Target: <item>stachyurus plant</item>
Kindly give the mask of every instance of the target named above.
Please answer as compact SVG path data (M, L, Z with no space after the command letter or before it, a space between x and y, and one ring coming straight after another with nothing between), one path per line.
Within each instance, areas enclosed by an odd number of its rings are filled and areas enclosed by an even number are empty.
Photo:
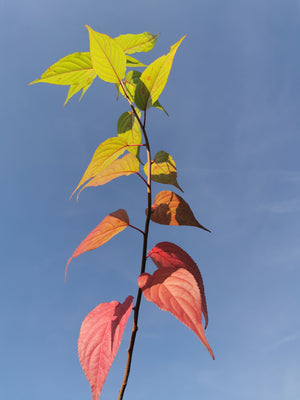
M70 86L65 105L74 94L81 91L81 98L97 76L106 82L115 84L119 93L127 99L130 109L120 116L117 126L117 135L107 139L98 146L87 168L72 195L77 191L77 200L81 191L88 187L102 185L120 176L135 174L144 181L147 193L147 205L144 231L131 225L126 211L122 209L113 212L104 218L94 230L82 241L68 261L65 274L71 260L85 252L100 247L114 236L128 227L134 228L143 235L143 243L141 267L138 279L138 291L134 308L132 296L128 296L122 304L116 301L100 304L86 316L81 327L78 343L78 352L81 365L91 386L93 400L98 400L108 372L117 353L125 327L133 310L133 323L124 376L118 399L122 400L128 380L136 335L142 294L149 301L154 303L162 310L170 312L196 334L214 359L213 353L205 336L204 330L208 323L208 316L203 281L197 265L185 251L173 243L165 242L158 243L147 255L147 244L150 221L165 225L184 225L197 227L209 231L197 221L191 209L181 196L174 192L166 190L158 193L152 204L152 182L172 185L182 191L177 181L177 172L175 163L171 155L164 151L160 151L152 158L150 145L146 127L146 116L148 108L153 107L166 111L159 102L159 98L167 82L175 54L184 37L171 47L169 53L160 57L147 66L130 55L139 52L148 52L155 46L158 35L147 33L122 35L115 38L97 32L88 26L90 45L90 52L76 52L63 58L48 68L40 78L31 83L43 82L53 84ZM151 258L158 269L151 275L145 272L147 256ZM144 165L140 157L141 150L146 152L147 161ZM142 73L133 68L145 68ZM202 323L202 313L205 323L205 328Z

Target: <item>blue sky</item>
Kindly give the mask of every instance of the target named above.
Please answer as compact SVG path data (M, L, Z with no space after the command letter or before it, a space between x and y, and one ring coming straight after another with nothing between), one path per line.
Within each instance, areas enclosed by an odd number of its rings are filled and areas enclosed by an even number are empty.
M84 24L113 37L124 33L161 32L156 48L142 59L146 62L163 54L183 35L188 35L178 50L168 83L160 99L171 117L155 109L148 113L148 129L153 153L164 149L174 157L178 170L178 181L199 222L211 229L212 234L189 227L168 227L151 224L149 250L159 241L171 241L181 246L197 263L204 278L210 319L206 335L217 357L214 362L195 335L173 317L144 300L131 374L125 397L132 400L168 399L246 400L250 399L295 400L300 399L300 320L299 316L300 204L299 112L300 90L300 0L266 0L134 1L111 2L55 0L51 1L1 1L0 10L2 60L0 161L1 255L0 398L8 400L89 399L90 389L77 358L77 341L81 322L87 313L100 303L113 300L123 302L127 295L136 295L136 279L140 266L141 236L129 228L98 250L83 255L72 261L65 284L64 271L67 260L80 242L107 214L120 208L126 209L133 224L143 227L146 198L142 182L135 177L121 178L102 187L84 190L78 202L68 199L78 182L98 144L110 136L115 136L117 119L128 108L124 100L117 101L115 88L99 80L94 83L80 103L74 98L62 109L67 92L65 87L42 85L26 86L55 61L72 52L88 50L88 35ZM122 378L130 330L127 326L121 347L103 389L101 400L116 398ZM153 192L173 188L156 184ZM154 271L150 261L147 270Z

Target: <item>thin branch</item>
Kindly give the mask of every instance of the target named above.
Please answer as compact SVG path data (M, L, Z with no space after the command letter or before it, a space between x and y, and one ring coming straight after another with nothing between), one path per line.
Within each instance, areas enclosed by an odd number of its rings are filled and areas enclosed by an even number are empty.
M144 233L143 231L144 236L142 254L141 269L140 274L144 273L145 271L147 256L147 247L149 228L151 217L152 196L151 195L151 153L148 139L145 127L146 116L146 112L144 112L144 123L143 125L132 103L124 86L123 82L120 83L127 99L138 121L143 132L147 153L148 170L147 189L147 199L148 209L145 224ZM130 373L133 350L135 342L136 335L138 330L138 323L139 311L141 302L142 292L140 288L137 294L137 298L136 303L134 309L134 313L132 329L130 341L128 351L127 360L126 364L125 371L122 383L119 393L118 400L122 400L127 385L128 379Z
M144 235L144 231L143 231L140 229L130 224L128 226L138 231Z

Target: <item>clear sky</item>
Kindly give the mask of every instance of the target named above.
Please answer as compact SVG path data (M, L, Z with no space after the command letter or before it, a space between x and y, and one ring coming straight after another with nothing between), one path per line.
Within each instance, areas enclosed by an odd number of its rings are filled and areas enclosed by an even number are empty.
M148 1L42 0L14 1L2 0L0 4L1 88L0 182L1 186L0 373L0 400L81 400L90 398L90 388L77 359L77 341L81 323L86 314L100 303L115 300L123 302L128 295L136 295L141 253L141 234L129 228L101 248L72 260L65 284L64 269L67 261L79 243L107 214L120 208L126 209L133 224L143 228L146 201L144 186L135 176L121 178L104 186L83 191L78 202L69 199L99 143L116 134L117 118L129 108L121 98L117 103L114 86L97 79L79 104L76 96L62 109L68 88L41 84L27 87L28 83L39 77L48 66L69 53L89 50L87 26L114 37L124 33L161 32L155 51L140 57L146 62L163 54L183 35L188 35L177 52L169 81L160 99L170 116L166 117L160 110L150 110L148 129L153 151L165 150L174 157L178 170L178 181L199 222L212 230L211 234L192 227L168 227L151 224L149 248L161 241L171 241L181 246L197 262L204 279L210 320L206 333L216 357L214 361L194 334L170 315L144 299L131 374L125 398L133 400L167 399L244 400L300 400L300 268L300 137L299 133L300 119L300 0L158 0ZM116 398L122 378L130 330L128 325L118 354L103 389L101 400ZM153 192L173 188L156 184ZM149 261L148 272L155 270Z

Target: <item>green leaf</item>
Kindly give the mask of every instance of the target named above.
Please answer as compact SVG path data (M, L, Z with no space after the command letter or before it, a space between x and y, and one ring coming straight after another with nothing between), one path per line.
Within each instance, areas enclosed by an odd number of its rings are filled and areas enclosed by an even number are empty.
M175 45L171 46L170 51L167 55L163 55L148 66L141 75L135 91L135 103L141 110L145 110L153 105L157 101L165 86L167 82L168 78L176 52L178 48L185 36L184 35Z
M145 32L140 34L127 34L118 36L114 39L120 46L126 54L132 54L138 52L147 52L153 49L156 43L157 38L160 34L154 35L148 32Z
M136 145L140 145L142 141L142 137L141 130L139 123L133 112L127 112L123 113L120 117L117 125L118 135L128 146L127 150L134 155L139 159L139 154L140 146L133 146ZM140 111L136 110L139 117L140 117Z
M139 172L139 162L137 158L132 154L126 154L125 156L119 159L114 160L110 165L103 169L93 178L86 183L80 190L77 196L77 200L79 196L83 189L89 187L94 187L106 184L112 180L117 178L121 176L127 176L131 174Z
M90 51L92 64L94 69L99 77L103 80L107 82L116 83L120 82L125 76L126 68L126 57L124 52L117 42L110 37L104 34L98 33L88 26L85 27L88 29L89 34L90 44Z
M133 57L126 55L126 63L127 67L146 67L146 65L142 63L138 60Z
M94 154L91 161L86 170L84 174L76 188L73 192L71 196L85 183L90 179L93 178L120 156L120 155L124 153L127 148L126 142L122 139L118 137L114 137L108 139L99 145Z
M173 185L183 192L177 181L177 174L176 165L172 157L167 153L163 151L159 151L155 156L153 162L151 166L151 180L160 183ZM148 174L148 163L146 163L144 167L144 171L147 176Z

